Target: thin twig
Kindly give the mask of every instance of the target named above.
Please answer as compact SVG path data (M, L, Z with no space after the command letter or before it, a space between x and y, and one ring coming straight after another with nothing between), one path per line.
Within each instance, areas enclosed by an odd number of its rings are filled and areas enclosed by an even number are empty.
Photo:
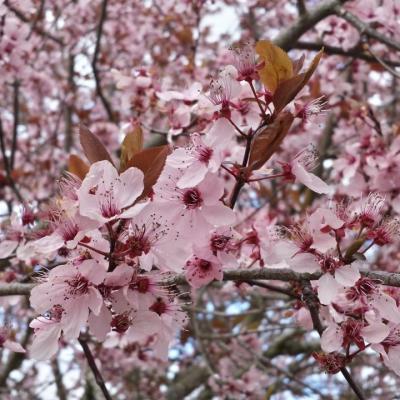
M81 338L77 339L81 345L82 348L86 357L90 368L95 378L96 382L102 391L103 394L106 399L107 400L112 400L112 398L108 391L103 378L95 362L94 358L90 349L86 341Z
M11 149L10 162L10 171L14 170L15 153L16 155L17 145L18 134L19 114L19 82L16 80L13 85L14 89L13 102L13 112L14 118L13 129L13 133Z
M97 68L98 56L99 58L101 44L101 40L103 32L103 27L107 17L107 8L108 0L103 0L101 8L101 12L99 21L97 26L96 33L96 39L95 48L92 61L92 68L95 80L96 86L96 93L100 98L103 105L110 121L117 122L113 112L110 104L104 95L102 88L98 69Z

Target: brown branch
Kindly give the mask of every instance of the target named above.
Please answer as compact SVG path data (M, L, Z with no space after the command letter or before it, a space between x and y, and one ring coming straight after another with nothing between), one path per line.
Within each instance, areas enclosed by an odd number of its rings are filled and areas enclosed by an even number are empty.
M97 26L96 33L96 40L92 63L92 68L95 80L96 86L96 93L100 98L103 105L108 116L109 120L115 123L116 119L113 112L110 104L104 95L103 90L101 85L101 81L97 67L98 58L100 53L101 40L103 33L103 27L107 17L107 8L108 0L103 0L101 8L101 12L99 21Z
M323 272L307 273L297 273L289 269L278 269L261 268L250 270L246 269L226 271L223 277L223 281L235 281L244 282L254 280L273 280L285 282L310 280L317 280L322 276ZM387 286L400 287L400 273L393 273L382 271L374 271L363 269L360 272L362 276L379 281L380 284ZM27 283L0 283L0 296L17 295L28 295L32 289L37 284ZM187 284L185 277L182 273L171 278L164 279L162 286L172 286L176 285Z
M324 43L314 43L303 41L298 41L292 48L307 50L315 51L319 51L323 46L324 50L324 53L330 55L336 55L353 58L360 59L367 62L374 63L379 62L376 58L363 51L363 50L357 47L350 49L346 51L342 48L328 45ZM389 66L394 67L400 66L400 61L394 61L386 59L382 59L380 60Z
M78 340L83 350L88 362L88 364L95 378L96 382L100 388L106 400L112 400L112 398L108 391L103 378L96 364L95 360L91 351L87 343L84 339L80 338Z
M396 78L399 79L400 79L400 73L391 67L386 61L381 58L373 51L369 45L367 45L367 48L369 52L378 63L387 71Z
M307 14L307 9L305 4L305 0L297 0L297 8L300 16Z
M62 378L62 374L59 367L58 360L57 358L54 358L51 362L53 372L56 386L57 390L57 394L60 400L67 400L68 398L65 386L64 385Z
M365 23L355 15L339 6L335 6L335 13L340 17L344 19L359 31L360 35L365 35L387 45L387 46L400 51L400 43L381 33L372 28L370 25Z
M14 118L13 127L13 135L12 139L11 152L9 164L10 170L11 172L14 168L15 155L17 148L18 131L19 117L19 82L16 80L13 85L14 89L13 102L13 114Z
M326 0L316 7L310 10L295 21L290 27L280 34L278 36L274 41L275 44L287 51L295 47L296 41L305 33L320 21L329 16L335 14L335 10L349 0Z
M0 149L2 156L3 160L4 168L6 175L7 182L10 187L20 202L23 203L23 198L18 189L12 176L12 172L11 168L10 161L7 156L6 152L5 143L5 136L4 132L1 117L0 119Z

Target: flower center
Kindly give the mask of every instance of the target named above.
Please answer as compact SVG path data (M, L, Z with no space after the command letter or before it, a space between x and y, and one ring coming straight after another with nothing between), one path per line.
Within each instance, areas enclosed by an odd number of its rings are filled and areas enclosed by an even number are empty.
M198 160L203 163L208 164L213 154L213 149L210 148L205 146L201 146L198 150Z
M202 200L200 192L196 188L193 188L186 190L183 195L183 201L187 209L194 209L200 207L202 204L203 200Z
M218 251L223 251L226 247L230 239L230 237L229 236L221 235L214 235L211 239L211 243L210 243L212 251L215 253Z
M142 228L135 226L133 235L129 237L128 241L128 245L130 250L129 255L132 257L137 257L143 254L148 254L151 248L151 243L147 236L145 236L146 228L143 224Z
M119 333L123 333L127 331L131 324L131 320L128 314L126 313L122 313L124 314L119 314L113 317L112 321L111 322L111 326L113 330Z
M107 192L104 196L104 198L102 202L101 200L100 209L101 213L104 218L111 218L119 214L120 212L119 208L117 207L116 202L113 196L112 192Z
M80 274L77 274L72 280L68 281L67 282L70 287L70 293L73 295L83 295L88 293L89 286L89 282L85 277Z
M154 304L150 307L148 308L152 311L156 313L160 316L166 312L167 310L167 306L163 299L159 298L158 298Z

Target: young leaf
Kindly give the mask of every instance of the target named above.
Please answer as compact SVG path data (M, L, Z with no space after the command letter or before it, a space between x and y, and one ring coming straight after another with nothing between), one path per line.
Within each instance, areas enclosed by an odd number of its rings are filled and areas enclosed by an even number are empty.
M143 132L139 124L132 124L130 129L126 135L121 145L120 168L120 172L126 171L128 161L133 158L133 156L139 152L143 149Z
M260 168L269 160L279 147L291 126L295 117L289 112L283 112L269 125L266 126L255 138L251 147L249 161L248 165L251 170L256 170Z
M275 114L278 114L287 104L291 102L304 86L307 84L315 70L323 54L323 50L320 50L314 58L311 64L307 70L303 73L296 75L291 78L280 83L275 92L272 99L275 109Z
M257 43L255 49L265 63L264 67L259 72L260 78L264 85L273 93L274 93L277 88L279 83L292 77L293 75L293 65L291 60L285 51L275 45L271 42L266 40L262 40Z
M167 156L171 153L171 149L169 145L162 145L164 146L159 146L145 149L135 154L133 158L128 161L126 168L135 167L140 169L144 174L144 189L142 194L139 199L141 199L147 196L151 193L152 188L157 181L164 167Z
M86 175L89 170L89 165L88 165L79 157L75 155L71 154L69 157L68 164L68 171L73 174L80 178L82 180L84 179Z
M114 164L109 153L99 139L84 125L80 125L79 131L80 135L80 142L83 149L84 153L91 164L92 164L98 161L107 160Z

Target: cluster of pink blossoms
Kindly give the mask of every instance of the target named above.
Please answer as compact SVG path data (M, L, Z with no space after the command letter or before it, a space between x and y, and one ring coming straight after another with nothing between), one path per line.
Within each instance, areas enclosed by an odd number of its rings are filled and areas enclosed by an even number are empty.
M386 289L377 281L361 275L360 271L368 269L368 251L374 246L383 246L393 243L399 232L400 222L395 219L382 219L385 198L375 192L363 200L345 206L341 203L314 209L303 221L291 226L279 227L272 218L267 225L260 219L250 227L240 221L240 210L235 209L234 192L237 181L255 188L260 181L302 184L315 193L333 195L335 189L313 173L318 163L318 154L312 145L302 148L289 160L274 159L273 169L247 170L239 162L249 149L234 145L240 140L251 141L253 133L261 131L266 120L275 119L271 92L256 90L253 85L261 66L255 62L254 53L247 48L237 54L236 67L228 65L211 85L208 96L198 95L196 110L203 113L206 121L204 131L193 133L184 147L177 147L169 154L160 175L148 194L144 195L146 175L139 169L131 166L121 173L109 159L92 163L83 180L68 172L60 181L60 195L46 212L47 223L36 226L34 216L27 207L21 219L16 218L0 246L0 258L16 255L21 260L62 258L31 292L31 305L40 316L31 322L35 335L29 351L34 359L47 359L56 353L60 340L78 339L83 331L91 334L107 348L139 343L158 358L165 359L178 330L185 328L188 318L172 284L177 274L183 275L193 290L223 279L224 271L236 268L246 269L286 267L298 273L320 273L320 277L312 283L325 326L320 343L325 354L315 356L329 372L335 372L332 364L343 366L368 346L379 352L387 366L400 374L395 362L400 350L400 324L399 293ZM322 99L297 106L294 118L303 123L322 110ZM299 294L295 305L297 319L305 328L312 328L312 320L304 299ZM184 93L170 91L157 94L162 101L184 102L194 96L193 88ZM149 83L143 74L138 76L142 86ZM116 73L120 87L128 83Z

